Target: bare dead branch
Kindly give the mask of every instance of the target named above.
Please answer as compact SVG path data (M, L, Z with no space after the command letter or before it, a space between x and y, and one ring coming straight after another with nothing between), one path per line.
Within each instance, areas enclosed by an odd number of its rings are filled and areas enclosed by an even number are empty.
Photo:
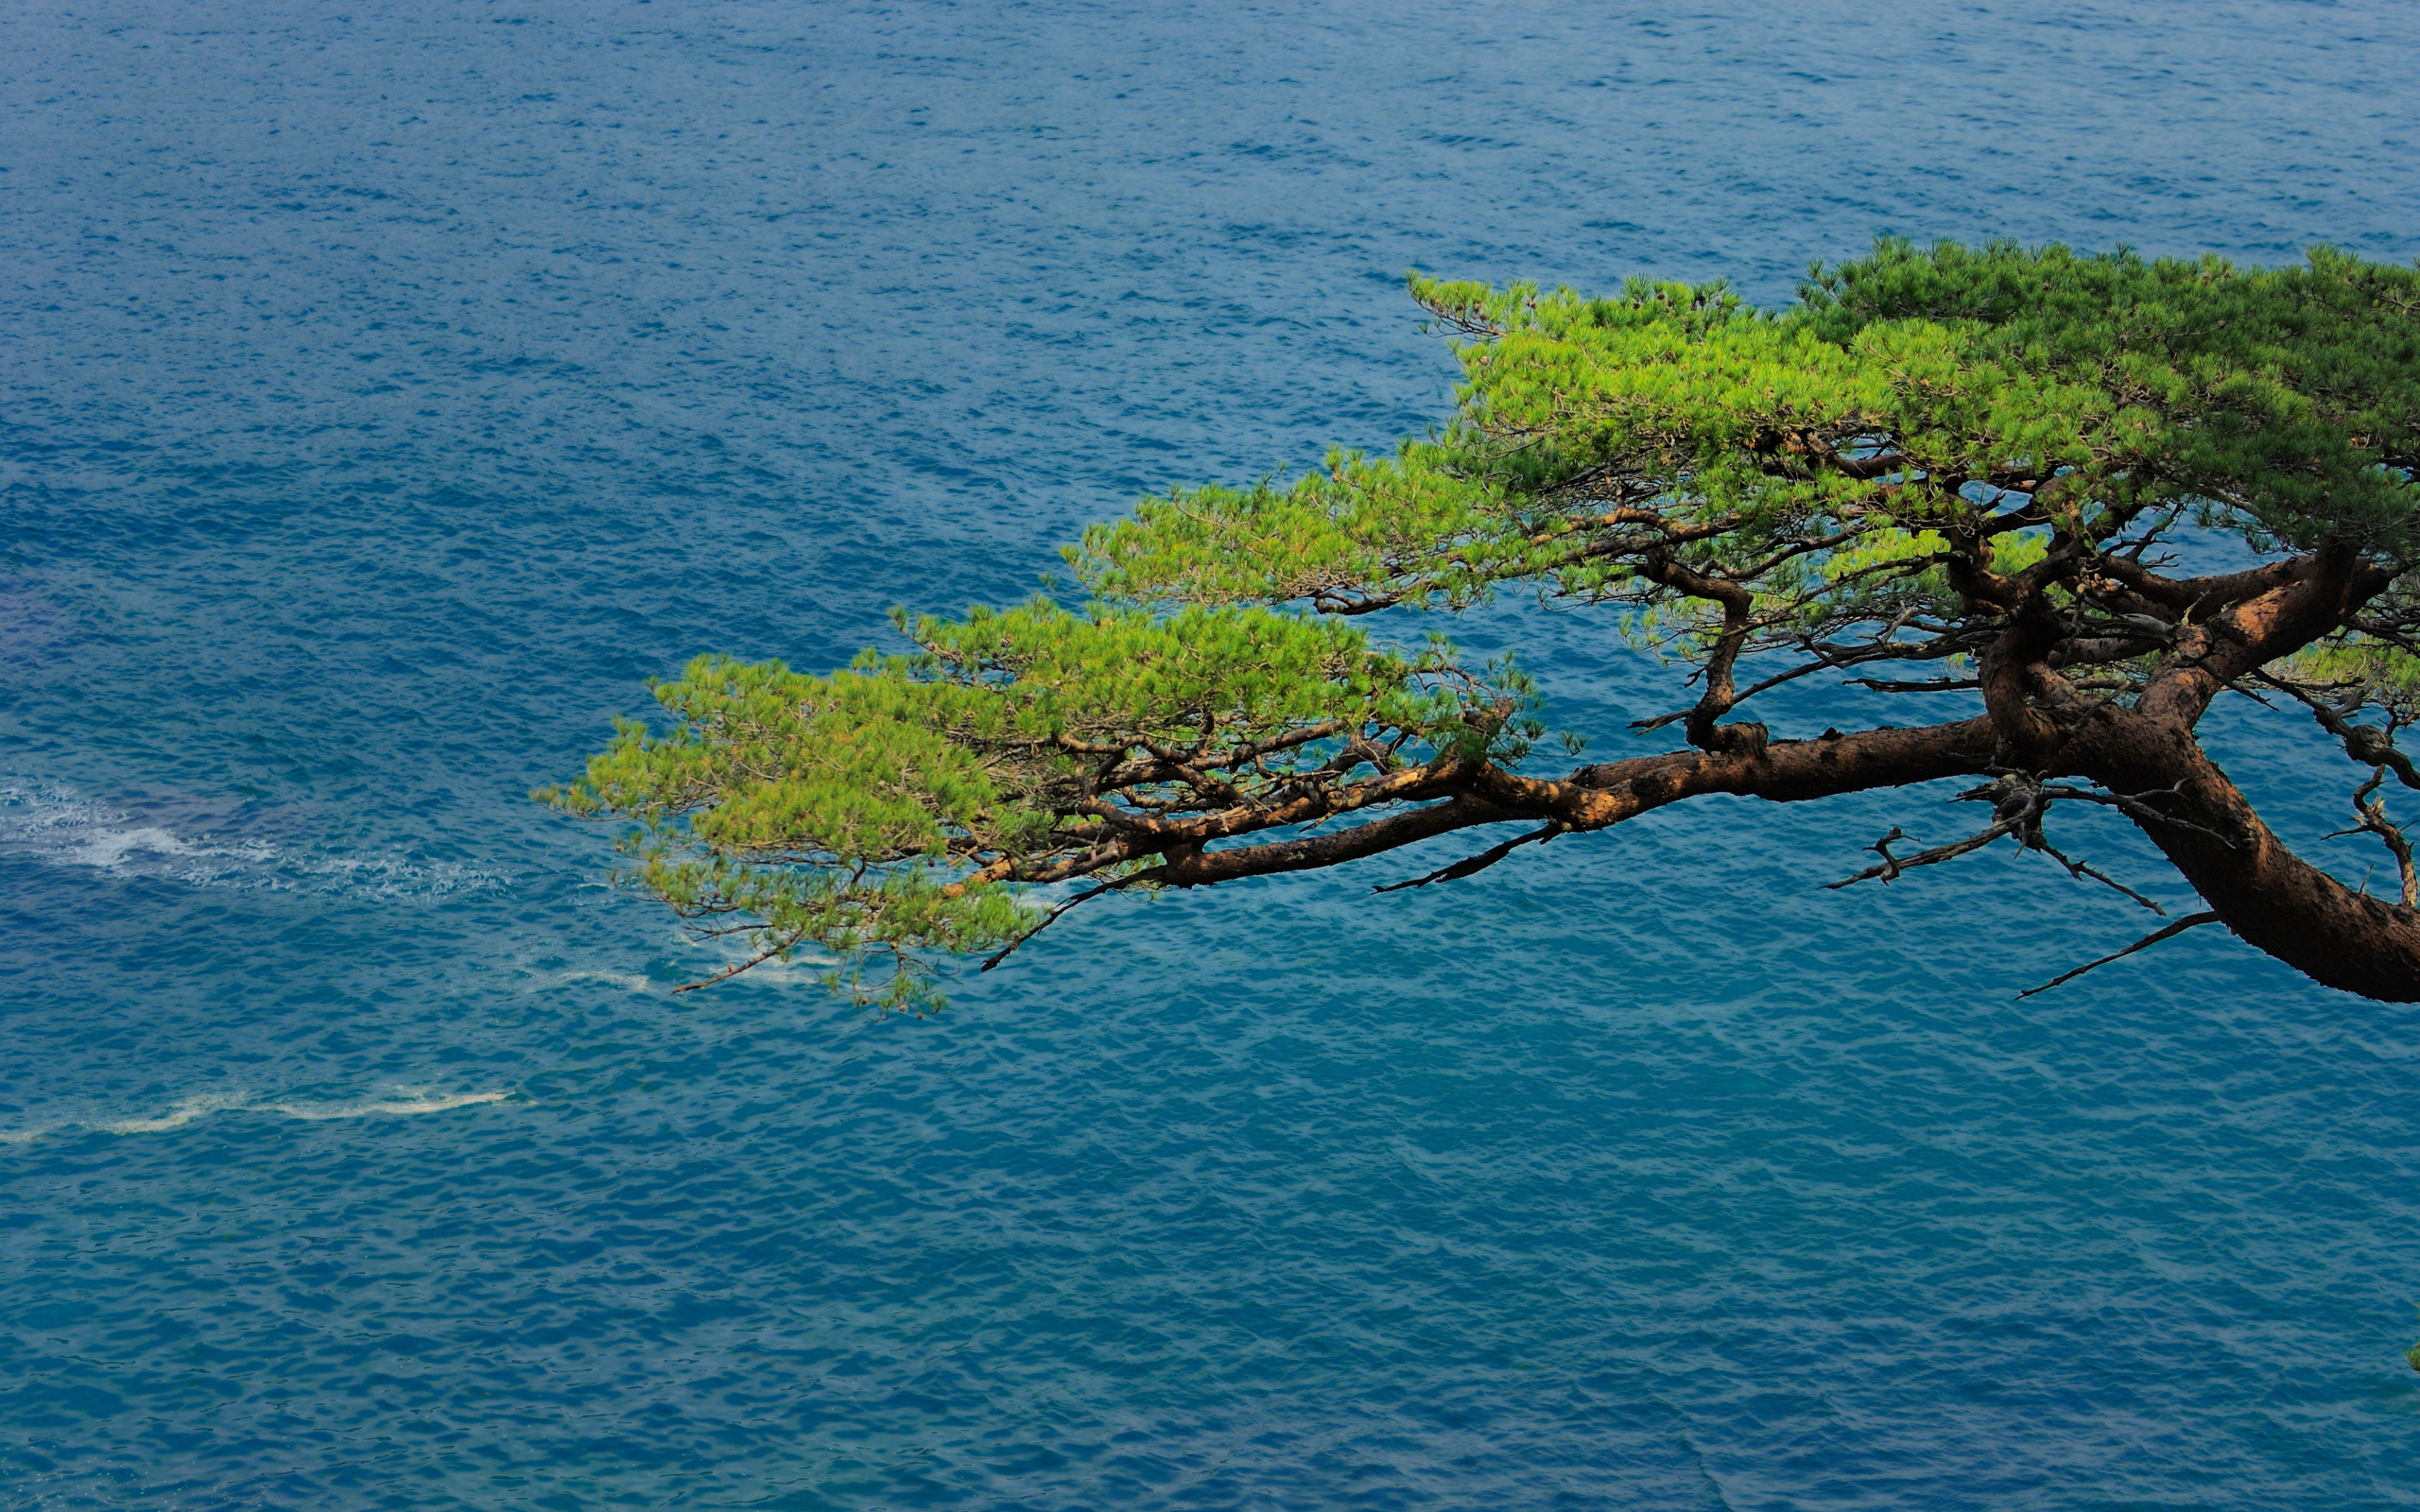
M2018 993L2020 999L2049 990L2096 969L2159 943L2200 925L2219 921L2221 916L2213 911L2204 911L2183 917L2118 952L2068 971L2041 985Z
M1461 879L1474 874L1502 860L1521 845L1542 843L1564 832L1565 827L1559 823L1549 823L1537 831L1511 839L1477 855L1467 858L1422 877L1400 883L1374 886L1373 892L1384 893L1427 885L1435 883Z
M2165 813L2149 805L2145 799L2163 797L2183 800L2182 782L2167 788L2144 790L2134 794L2100 793L2060 785L2046 786L2045 794L2053 800L2087 802L2115 808L2146 827L2158 826L2197 833L2233 850L2238 848L2237 840L2211 829Z
M1136 873L1091 887L1057 904L1030 929L1020 935L981 963L978 971L990 971L1060 918L1082 902L1131 885L1142 879L1142 874Z
M2312 710L2316 722L2342 742L2347 755L2358 764L2392 769L2404 786L2420 790L2420 768L2394 745L2394 723L2392 719L2385 728L2353 725L2345 715L2349 711L2335 707L2294 681L2260 670L2253 674L2259 681L2292 696Z
M1867 848L1884 857L1880 863L1843 880L1825 885L1827 890L1838 890L1867 880L1879 880L1887 884L1912 868L1940 864L1982 848L2016 831L2014 821L2002 821L1960 840L1933 847L1903 859L1893 854L1888 847L1902 839L1910 839L1898 825Z
M2385 769L2382 765L2352 795L2352 803L2360 821L2350 829L2334 833L2325 839L2364 833L2377 835L2395 858L2400 875L2402 902L2406 908L2420 907L2420 872L2415 871L2413 848L2401 827L2389 819L2383 802L2373 796L2384 782Z
M1858 678L1846 680L1877 692L1892 693L1925 693L1973 690L1980 689L1980 679L1948 679L1908 681L1893 681Z
M1887 884L1912 868L1941 864L1983 848L2003 837L2014 837L2021 849L2044 853L2063 866L2075 880L2098 882L2163 918L2167 911L2153 900L2048 843L2041 823L2049 806L2071 791L2047 786L2030 774L2002 770L1992 782L1958 795L1955 801L1992 801L1996 821L1978 833L1903 858L1893 853L1889 846L1908 837L1898 825L1870 847L1884 858L1880 863L1846 879L1826 885L1827 890L1836 890L1871 879Z
M2094 880L2118 892L2156 915L2166 918L2167 910L2154 901L2092 867L2069 857L2055 848L2044 843L2030 847L2048 855L2067 868L2071 875L2078 880Z
M756 954L699 981L683 984L671 989L675 995L707 988L728 979L783 954L802 942L807 932L803 927L778 944L763 950Z

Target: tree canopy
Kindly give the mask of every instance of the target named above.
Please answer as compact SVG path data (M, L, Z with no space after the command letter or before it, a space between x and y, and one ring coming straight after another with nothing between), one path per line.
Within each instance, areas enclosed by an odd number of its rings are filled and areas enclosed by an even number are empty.
M1927 849L1887 835L1859 880L1886 880L2003 839L2157 907L2053 844L2044 820L2061 803L2113 809L2139 828L2204 902L2129 949L2212 921L2324 984L2380 1000L2420 1000L2420 875L2380 793L2420 782L2394 737L2420 713L2420 274L2321 248L2289 268L1884 240L1866 259L1812 270L1791 308L1756 309L1723 285L1634 281L1612 296L1412 278L1411 296L1447 337L1463 374L1450 416L1385 455L1341 451L1295 479L1170 490L1066 549L1085 599L897 621L914 651L861 657L829 677L706 656L655 689L671 727L627 722L579 779L540 796L572 815L630 821L624 884L745 949L726 972L811 950L844 988L891 1006L929 1005L937 962L1009 952L1067 909L1099 895L1337 866L1461 830L1521 829L1410 885L1461 878L1530 845L1711 793L1789 802L1960 777L1990 815L1966 839ZM1511 660L1471 666L1442 635L1387 634L1517 588L1604 612L1607 628L1676 662L1674 707L1641 711L1633 730L1669 748L1580 765L1547 742L1537 689ZM2399 897L2348 886L2284 846L2195 736L2205 710L2226 693L2253 698L2347 760L2347 826L2393 858ZM1874 706L1863 729L1780 731L1744 712L1758 696L1810 675L1843 680Z

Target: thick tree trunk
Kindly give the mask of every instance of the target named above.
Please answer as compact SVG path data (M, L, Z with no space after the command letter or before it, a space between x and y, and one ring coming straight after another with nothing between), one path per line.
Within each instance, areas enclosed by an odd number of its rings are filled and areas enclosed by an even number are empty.
M2420 1002L2420 912L2346 886L2287 849L2181 722L2109 708L2070 746L2066 765L2121 795L2150 795L2144 806L2174 816L2174 823L2135 820L2238 937L2325 985L2383 1002Z

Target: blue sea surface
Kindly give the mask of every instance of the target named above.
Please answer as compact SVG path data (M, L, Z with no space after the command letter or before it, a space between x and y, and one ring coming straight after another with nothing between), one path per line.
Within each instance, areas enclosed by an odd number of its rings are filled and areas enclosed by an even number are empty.
M2395 261L2420 253L2420 9L2389 0L2140 0L2128 4L1246 5L707 0L22 0L0 10L0 1506L10 1508L2364 1508L2420 1505L2420 1379L2398 1357L2420 1326L2420 1012L2335 995L2207 929L2033 999L2014 992L2136 936L2143 915L2037 861L1990 854L1883 888L1825 891L1885 827L1956 833L1948 787L1790 808L1710 800L1540 849L1458 885L1370 893L1461 852L1447 845L1340 872L1092 906L923 1020L867 1018L790 968L671 998L718 959L606 886L610 837L532 805L692 654L719 650L821 670L890 635L883 612L1023 597L1075 530L1168 483L1253 477L1420 428L1443 412L1454 369L1401 292L1404 269L1605 287L1630 274L1731 279L1761 302L1884 232L2290 262L2317 240ZM1508 602L1454 628L1478 652L1515 644L1596 755L1645 748L1623 726L1684 695L1601 616ZM2353 775L2303 720L2242 705L2213 715L2208 737L2293 841L2356 881L2379 858L2338 829ZM2081 826L2085 854L2174 905L2184 891L2122 828ZM1813 688L1776 711L1789 730L1858 706Z

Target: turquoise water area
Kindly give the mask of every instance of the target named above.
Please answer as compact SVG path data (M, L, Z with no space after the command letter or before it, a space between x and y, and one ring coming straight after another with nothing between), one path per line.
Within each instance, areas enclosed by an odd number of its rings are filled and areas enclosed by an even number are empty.
M1416 428L1441 412L1452 369L1400 293L1403 269L1606 285L1629 273L1731 277L1761 301L1883 231L2290 260L2315 239L2401 261L2420 251L2420 10L2394 3L1686 6L559 3L555 0L32 0L0 10L0 1505L12 1507L2365 1508L2420 1503L2420 1380L2397 1357L2420 1326L2420 1013L2330 994L2208 930L2036 999L2013 994L2140 932L2124 902L1995 855L1881 889L1824 892L1885 827L1949 833L1940 790L1789 809L1708 802L1531 852L1462 885L1374 897L1429 856L1079 914L928 1021L869 1021L790 970L668 998L713 958L600 882L607 838L530 805L689 655L717 649L821 669L887 635L883 610L1022 596L1074 529L1167 482L1245 478ZM1564 724L1617 752L1677 689L1595 617L1508 603L1457 631L1480 651L1519 640ZM2291 837L2356 879L2377 857L2336 829L2351 774L2297 718L2218 714L2210 739ZM2126 833L2081 828L2085 853L2173 903L2183 895ZM1786 729L1855 707L1819 688L1776 711Z

